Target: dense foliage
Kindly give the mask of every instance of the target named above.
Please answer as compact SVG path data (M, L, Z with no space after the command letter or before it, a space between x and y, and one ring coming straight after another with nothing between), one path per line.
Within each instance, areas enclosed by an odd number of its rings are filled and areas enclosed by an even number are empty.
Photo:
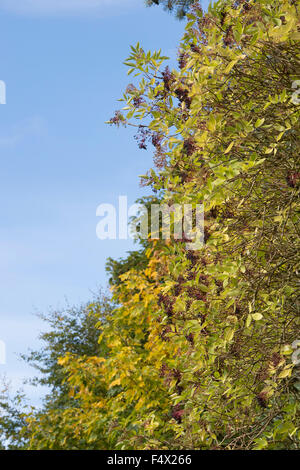
M51 407L38 416L27 416L30 449L299 449L299 396L300 384L299 369L291 359L293 343L300 338L299 323L299 104L293 97L293 84L300 76L300 29L298 3L291 0L239 0L233 3L219 0L204 14L200 6L193 5L179 50L179 68L170 71L161 52L146 53L138 43L126 62L137 83L128 86L123 98L127 106L109 121L114 124L137 125L139 146L145 149L149 143L155 147L155 167L142 177L144 184L151 186L158 200L167 204L205 203L205 246L197 252L187 249L186 240L148 240L126 260L109 264L115 309L104 321L100 318L97 327L101 329L99 344L105 343L106 352L79 356L70 349L58 361L70 396L66 407Z

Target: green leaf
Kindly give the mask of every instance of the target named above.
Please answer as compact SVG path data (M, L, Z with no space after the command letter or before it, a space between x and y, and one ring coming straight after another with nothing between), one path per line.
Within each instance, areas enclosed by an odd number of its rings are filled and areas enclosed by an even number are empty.
M265 121L265 118L261 118L257 119L257 120L255 124L256 129L257 128L261 126Z
M264 316L260 313L256 313L252 314L252 316L253 320L258 321L262 319L263 317Z

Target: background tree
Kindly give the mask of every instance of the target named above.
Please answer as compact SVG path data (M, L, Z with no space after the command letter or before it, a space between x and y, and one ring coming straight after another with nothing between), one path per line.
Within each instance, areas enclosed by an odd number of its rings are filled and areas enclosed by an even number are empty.
M149 6L156 5L163 5L165 9L172 12L175 11L178 18L182 19L186 14L189 10L190 6L194 3L195 3L195 0L146 0L146 4Z
M24 450L28 448L28 436L26 436L26 418L30 413L30 408L24 394L20 391L12 395L11 393L10 386L3 378L0 387L0 450Z
M42 314L38 315L47 325L47 330L39 335L39 340L44 344L39 350L31 351L27 354L20 355L22 359L39 372L38 376L34 378L30 381L32 385L40 385L45 386L49 389L49 393L46 397L44 402L46 407L53 406L64 406L68 396L65 389L63 370L58 364L58 359L64 356L68 353L78 356L106 356L106 351L105 342L99 343L100 330L96 327L100 320L103 324L113 311L113 306L108 296L99 292L92 301L78 306L68 306L64 309L51 311L47 314Z
M11 397L9 385L3 382L0 398L0 440L3 446L11 449L24 448L28 443L29 436L27 432L26 413L36 416L47 413L52 409L62 409L71 408L79 404L68 394L68 388L65 382L66 376L64 369L58 363L59 358L69 353L77 357L105 357L107 353L107 348L104 340L99 342L100 331L97 325L100 321L104 324L112 313L114 307L109 297L100 291L91 301L75 307L69 305L60 310L53 310L46 314L37 315L47 324L46 331L40 334L39 339L42 343L40 349L21 355L21 359L38 371L38 375L29 381L31 385L44 387L47 392L40 410L30 411L30 404L23 393L19 392Z

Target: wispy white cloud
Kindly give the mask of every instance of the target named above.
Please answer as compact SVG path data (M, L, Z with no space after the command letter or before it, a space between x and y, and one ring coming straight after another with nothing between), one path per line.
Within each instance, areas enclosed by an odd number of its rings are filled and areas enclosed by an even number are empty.
M19 14L42 15L52 16L61 15L92 14L103 15L117 9L123 11L128 8L140 4L142 0L0 0L0 9Z
M8 129L0 133L0 147L11 148L17 146L21 142L27 137L32 136L42 136L46 134L47 130L46 122L42 117L38 116L33 116L22 121Z

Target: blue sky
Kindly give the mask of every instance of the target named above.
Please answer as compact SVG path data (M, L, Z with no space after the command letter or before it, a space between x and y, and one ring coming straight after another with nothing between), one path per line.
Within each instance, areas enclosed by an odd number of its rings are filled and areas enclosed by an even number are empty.
M63 307L67 298L72 305L87 301L100 285L106 287L105 260L109 255L117 259L133 247L130 241L101 241L96 238L96 207L103 202L117 204L118 195L127 195L130 204L146 192L139 187L139 178L152 164L151 153L138 149L131 130L113 128L103 124L119 106L118 99L129 82L123 62L129 54L129 46L140 41L144 49L160 49L175 60L177 43L183 34L184 23L177 21L160 8L145 9L142 0L0 0L0 35L2 56L0 70L0 79L5 81L7 88L7 105L0 105L0 152L1 156L0 197L0 340L5 341L7 350L7 365L0 365L0 374L5 374L17 386L22 378L33 373L16 359L16 354L38 344L36 339L43 326L33 312L45 312L51 307ZM36 391L30 395L37 402L40 391Z

